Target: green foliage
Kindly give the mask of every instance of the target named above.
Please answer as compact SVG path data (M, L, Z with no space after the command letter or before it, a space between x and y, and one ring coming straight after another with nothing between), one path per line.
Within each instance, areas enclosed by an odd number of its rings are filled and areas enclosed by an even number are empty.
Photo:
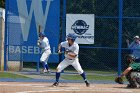
M94 5L96 4L94 4L96 0L67 0L67 12L70 13L80 14L81 13L89 14L95 12L95 6Z
M0 0L0 7L5 8L5 0Z

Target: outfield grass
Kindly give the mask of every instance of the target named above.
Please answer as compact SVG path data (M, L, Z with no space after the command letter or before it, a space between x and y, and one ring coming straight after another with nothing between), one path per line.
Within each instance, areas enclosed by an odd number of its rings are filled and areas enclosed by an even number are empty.
M7 72L0 72L0 78L14 78L12 79L20 78L29 79L29 77L24 76L11 73Z
M87 75L88 80L114 80L115 76L103 76L91 75ZM79 75L62 75L61 77L62 79L71 80L82 80L82 77Z
M86 70L84 71L88 74L87 75L88 80L111 80L109 81L115 80L113 79L117 76L117 72L115 71L96 71ZM71 75L65 75L65 74L61 76L62 79L71 80L82 80L82 78L79 74ZM71 70L70 72L77 72L75 70ZM67 71L69 71L68 69Z
M114 80L117 76L114 75L110 76L96 75L87 75L87 79L90 80L99 80L110 81L114 81ZM61 78L67 80L83 80L81 76L79 75L62 75ZM122 80L127 81L125 77L122 78L124 79Z

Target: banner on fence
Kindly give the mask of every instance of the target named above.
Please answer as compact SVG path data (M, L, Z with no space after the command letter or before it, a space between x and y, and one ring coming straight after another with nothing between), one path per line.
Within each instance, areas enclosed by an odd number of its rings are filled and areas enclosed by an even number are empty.
M41 27L41 31L45 33L49 40L52 52L52 53L49 59L50 62L58 62L58 54L54 53L57 49L58 44L59 40L59 31L60 25L59 27L60 11L60 0L7 0L6 5L7 13L6 11L7 23L6 21L7 26L6 31L7 29L8 45L9 50L8 55L9 60L21 60L27 62L27 61L31 62L38 61L40 56L41 51L40 50L38 46L37 47L38 34L39 24Z
M77 37L76 42L79 44L94 44L94 36L95 22L95 18L94 14L67 14L66 17L66 35L70 33L72 33L76 34Z

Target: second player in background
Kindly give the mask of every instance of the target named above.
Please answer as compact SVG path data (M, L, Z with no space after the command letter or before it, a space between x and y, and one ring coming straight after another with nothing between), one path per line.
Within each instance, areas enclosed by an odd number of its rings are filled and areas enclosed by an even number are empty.
M39 35L39 39L37 44L42 50L43 51L41 56L40 61L42 63L43 69L41 73L45 73L50 72L50 70L48 64L48 60L51 53L51 50L48 38L45 36L44 32L40 32Z

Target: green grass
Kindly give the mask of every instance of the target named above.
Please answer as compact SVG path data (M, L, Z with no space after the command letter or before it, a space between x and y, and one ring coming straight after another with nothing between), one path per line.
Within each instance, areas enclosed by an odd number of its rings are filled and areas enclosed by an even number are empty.
M103 74L117 74L117 72L115 71L94 71L91 73ZM88 71L87 70L87 72L88 72ZM90 71L89 70L89 72L90 72Z
M87 79L90 80L98 80L111 81L115 81L113 80L117 77L115 76L106 76L92 75L87 75ZM61 78L67 80L83 80L81 76L79 75L62 75ZM127 81L125 77L122 79L125 81Z
M15 79L20 78L29 79L29 77L24 76L11 73L5 72L0 72L0 78L11 78Z
M89 70L85 70L85 72L89 74L87 76L88 80L108 80L112 81L113 80L114 81L115 76L116 78L115 73L117 76L117 72L115 71L99 71L93 70L95 71L91 70L93 71ZM77 74L78 75L65 75L65 74L61 76L62 79L71 80L82 80L82 77L81 76ZM74 70L70 70L70 72L77 72ZM65 71L65 70L64 69L64 71ZM93 76L93 74L94 74L94 75ZM97 74L97 75L96 76L96 74ZM105 77L105 75L106 75L106 76ZM108 75L108 76L107 77L107 75Z
M112 80L110 81L114 80L115 76L103 76L91 75L87 75L87 79L90 80ZM79 75L62 75L61 77L62 79L71 80L82 80L82 77Z

